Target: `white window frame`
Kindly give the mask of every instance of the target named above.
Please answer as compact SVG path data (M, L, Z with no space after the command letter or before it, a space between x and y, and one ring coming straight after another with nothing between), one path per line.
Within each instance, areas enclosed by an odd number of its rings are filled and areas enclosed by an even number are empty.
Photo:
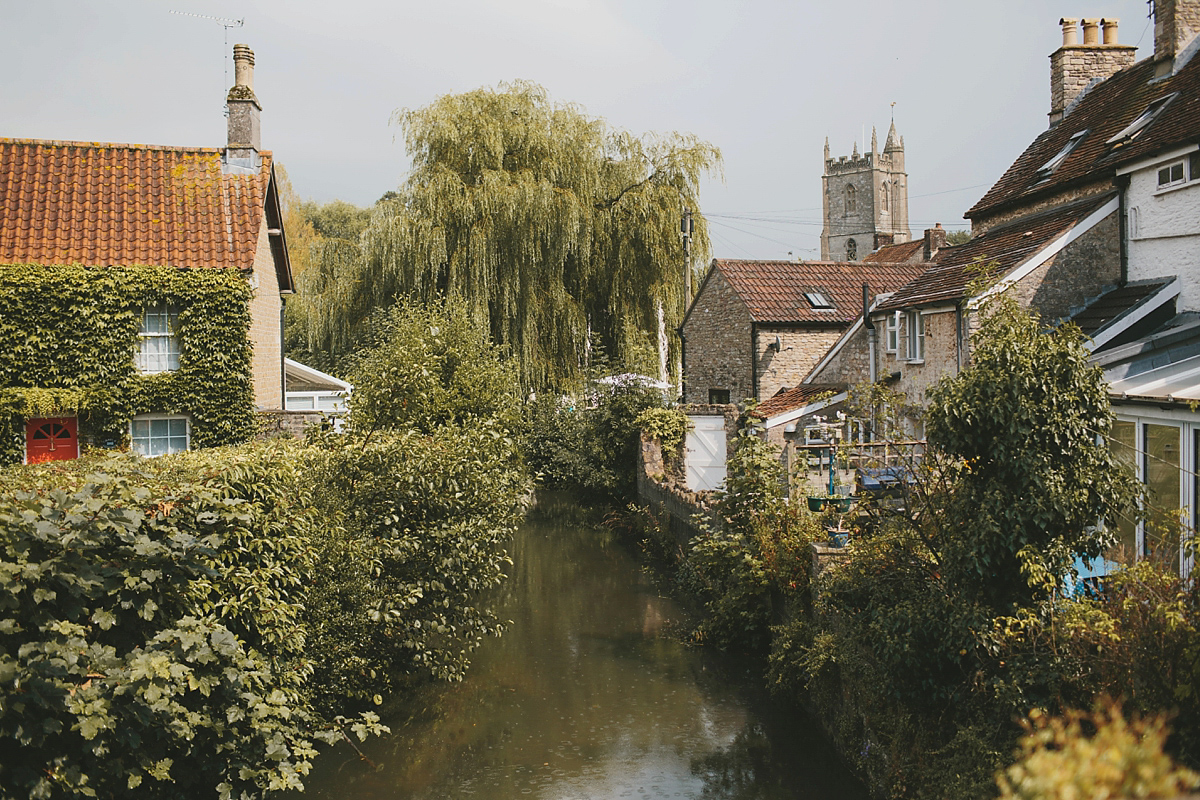
M896 311L886 317L885 322L885 352L894 354L899 352L900 337L899 333L900 325L900 312Z
M1161 165L1156 168L1156 185L1157 189L1163 189L1184 184L1189 180L1187 159L1178 159L1169 163ZM1179 178L1172 178L1169 173L1176 168L1178 168ZM1167 173L1167 179L1164 183L1163 176L1164 171Z
M907 313L906 326L906 360L911 363L923 363L925 352L926 324L925 316L919 311L913 311Z
M190 416L179 414L153 413L138 415L131 419L129 424L130 448L133 452L138 453L146 457L155 457L161 455L187 451L191 449L190 441L191 433ZM140 450L136 444L135 427L137 422L152 422L158 420L181 420L185 422L184 435L185 446L183 450L168 450L164 453L153 455L149 452L149 442L147 442L147 453ZM168 432L167 438L168 442L174 437ZM152 434L148 439L153 439Z
M137 355L137 367L142 374L154 374L174 371L179 368L180 356L179 342L176 331L178 312L165 303L160 303L144 309L139 334L139 347ZM161 321L165 318L166 325L150 325L151 316ZM154 347L162 346L162 349L152 349L152 342ZM165 366L160 360L165 357ZM164 326L166 330L156 330Z

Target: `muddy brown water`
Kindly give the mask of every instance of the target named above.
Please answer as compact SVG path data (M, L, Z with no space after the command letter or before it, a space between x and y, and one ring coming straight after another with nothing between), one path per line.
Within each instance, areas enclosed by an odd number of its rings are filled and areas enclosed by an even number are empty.
M734 656L719 656L680 642L690 623L685 610L659 590L615 535L596 528L569 495L545 495L512 541L510 579L499 592L498 612L511 623L503 637L489 640L477 651L467 680L438 691L434 702L420 714L409 708L386 720L394 732L362 747L370 765L346 747L321 755L306 782L309 797L414 800L449 798L566 800L600 798L702 798L706 800L865 799L867 793L840 762L814 722L795 709L781 707L762 692L761 664Z

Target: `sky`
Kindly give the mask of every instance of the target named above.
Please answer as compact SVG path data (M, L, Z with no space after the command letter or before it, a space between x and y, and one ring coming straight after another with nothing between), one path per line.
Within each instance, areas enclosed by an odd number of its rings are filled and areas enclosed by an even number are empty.
M672 0L17 0L0 0L0 137L223 147L225 140L224 95L233 81L232 45L246 42L256 53L255 90L262 106L262 144L284 165L298 195L321 203L338 199L366 206L404 182L409 162L391 119L396 110L423 107L440 96L520 79L540 83L555 102L572 103L614 127L640 134L668 131L690 132L721 148L724 173L703 183L700 206L709 219L716 258L818 258L823 151L826 136L835 157L869 144L873 125L882 144L892 118L906 145L910 224L914 237L939 222L951 230L967 228L962 215L1047 125L1050 55L1061 43L1060 16L1118 18L1120 43L1139 45L1138 59L1153 54L1153 33L1145 0L909 0Z

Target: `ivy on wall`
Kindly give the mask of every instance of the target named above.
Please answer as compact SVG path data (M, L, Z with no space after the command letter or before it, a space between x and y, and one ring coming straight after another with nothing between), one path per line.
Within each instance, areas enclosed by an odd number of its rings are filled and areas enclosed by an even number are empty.
M0 463L15 463L23 459L23 417L79 414L81 446L125 445L131 418L142 413L187 414L191 419L191 443L196 448L249 440L255 429L249 333L251 289L240 272L230 269L183 269L145 266L99 268L0 264L0 411ZM174 371L143 376L135 366L143 309L163 302L178 311L177 336L180 347L180 367Z

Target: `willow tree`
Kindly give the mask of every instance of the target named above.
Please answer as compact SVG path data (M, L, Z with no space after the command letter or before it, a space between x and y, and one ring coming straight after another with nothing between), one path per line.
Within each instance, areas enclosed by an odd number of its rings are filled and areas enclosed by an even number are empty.
M302 303L313 349L347 350L371 310L405 299L429 302L441 295L461 299L468 314L514 356L523 382L530 387L561 386L575 378L596 348L628 365L639 352L654 351L660 328L675 331L683 309L683 248L679 222L684 208L697 209L700 178L721 169L719 150L686 133L637 136L584 113L578 106L552 103L541 86L520 82L440 98L426 108L396 112L394 119L402 131L413 164L410 176L394 197L379 203L352 259L343 250L311 272ZM704 218L696 214L692 270L707 261L708 241Z

